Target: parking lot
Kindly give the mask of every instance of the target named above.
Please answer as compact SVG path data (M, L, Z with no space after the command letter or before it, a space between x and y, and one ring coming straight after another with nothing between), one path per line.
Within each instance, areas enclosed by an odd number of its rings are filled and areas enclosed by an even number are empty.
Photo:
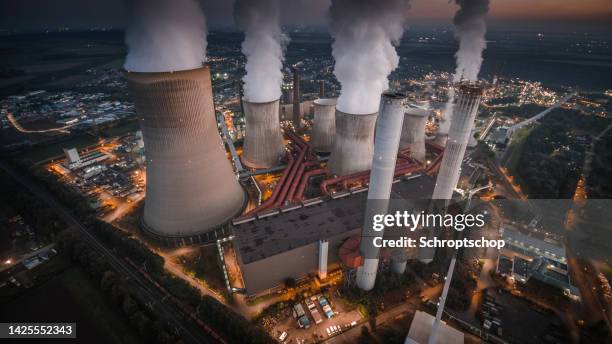
M283 332L288 333L283 342L288 343L313 343L322 341L340 334L354 326L356 326L362 321L362 317L358 310L345 310L340 302L335 302L334 298L324 299L328 302L333 314L328 312L331 318L328 318L325 314L324 308L320 303L318 298L312 300L307 298L299 303L304 313L307 318L309 323L308 327L300 328L298 322L299 317L295 318L296 314L294 307L285 310L286 314L285 320L278 323L272 331L272 335L279 340ZM318 313L320 317L318 325L315 320L313 313ZM310 300L306 303L306 299Z

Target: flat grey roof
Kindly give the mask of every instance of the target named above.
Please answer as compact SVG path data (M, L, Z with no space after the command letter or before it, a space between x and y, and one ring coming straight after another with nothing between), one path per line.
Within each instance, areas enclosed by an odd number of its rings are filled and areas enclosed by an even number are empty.
M336 199L330 199L315 205L308 206L271 216L232 226L235 237L234 241L244 264L250 263L325 239L362 227L363 215L368 192L361 192ZM391 198L408 200L430 198L436 181L426 175L422 176L408 180L403 180L394 184Z

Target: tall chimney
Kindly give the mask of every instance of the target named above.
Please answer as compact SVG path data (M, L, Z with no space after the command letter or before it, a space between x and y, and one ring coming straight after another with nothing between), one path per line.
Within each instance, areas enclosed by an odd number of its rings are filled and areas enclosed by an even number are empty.
M301 110L300 105L301 101L300 78L299 69L296 65L293 68L293 123L295 128L298 129L301 127Z
M319 98L321 99L325 98L325 82L324 80L320 80L319 83Z
M209 68L205 66L194 70L167 72L126 72L128 88L134 102L141 125L146 153L146 196L143 218L144 229L164 245L173 246L200 243L215 239L214 230L241 212L245 201L245 193L239 184L228 160L218 131L215 117Z
M459 86L458 98L453 110L453 114L445 149L432 198L436 200L448 200L452 199L453 192L456 187L460 177L461 167L465 152L477 112L483 90L482 87L474 84L464 83Z
M373 245L373 238L384 236L384 231L373 231L373 217L378 214L386 214L388 210L389 200L393 183L394 173L404 117L404 108L406 96L398 93L384 93L381 98L380 115L376 123L376 134L368 194L361 239L360 250L364 258L362 266L358 267L356 281L360 288L367 291L372 289L375 283L379 260L379 249Z
M258 169L269 168L277 165L284 152L284 148L282 135L280 127L279 112L279 100L262 103L256 103L243 100L243 104L245 111L246 128L243 147L242 162L250 168Z

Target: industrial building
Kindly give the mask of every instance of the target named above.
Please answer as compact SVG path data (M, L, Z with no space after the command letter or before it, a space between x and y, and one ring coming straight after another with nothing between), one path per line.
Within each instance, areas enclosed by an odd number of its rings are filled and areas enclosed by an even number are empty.
M233 241L245 286L247 295L254 295L271 292L284 287L284 282L288 277L298 280L309 275L320 275L338 268L354 269L354 266L349 266L341 259L340 246L349 239L360 236L366 202L366 188L329 196L324 199L319 198L305 201L301 204L266 212L257 216L242 220L235 220L231 228L234 236ZM397 179L393 185L392 199L405 199L401 209L409 209L413 207L424 207L433 190L433 179L424 173ZM394 230L384 236L391 237L405 234ZM416 199L423 199L422 204L417 204ZM327 262L326 266L320 266L320 261ZM322 259L321 254L325 254L327 249L326 259Z
M336 109L335 118L336 133L334 139L333 148L329 160L328 167L331 173L340 176L348 175L359 172L370 170L372 160L374 144L374 135L375 125L378 113L362 115L345 113Z
M435 317L423 311L417 311L412 321L407 338L406 339L405 344L428 344L431 334L432 328L434 323ZM436 343L453 344L462 344L465 342L464 333L450 326L445 323L441 323L439 329L438 327L437 339Z
M127 72L128 88L134 102L141 125L146 153L146 198L142 220L143 228L163 245L179 246L212 241L215 237L214 230L239 214L245 205L245 193L238 181L227 158L216 124L214 110L210 72L208 66L192 70L153 73Z
M330 152L332 148L335 134L335 113L336 99L318 99L314 101L314 114L312 134L310 144L316 152Z
M77 169L84 168L102 161L106 160L110 157L103 152L98 150L94 150L84 153L80 155L75 147L70 149L64 149L64 153L66 157L65 163L65 167L71 170Z
M458 86L458 95L456 103L453 108L453 114L445 149L432 198L438 200L448 200L452 199L453 192L457 185L460 176L462 163L469 140L483 90L481 86L465 83Z
M243 100L242 102L244 110L246 129L243 147L242 163L251 168L258 169L269 168L278 165L285 152L279 118L279 100L262 103L256 103Z

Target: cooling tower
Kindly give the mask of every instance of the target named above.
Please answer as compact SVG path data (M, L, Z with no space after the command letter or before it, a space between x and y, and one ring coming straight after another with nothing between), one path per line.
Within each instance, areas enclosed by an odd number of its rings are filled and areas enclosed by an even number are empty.
M335 133L335 111L336 99L318 99L314 101L314 116L312 137L311 141L311 145L316 152L330 152L333 145L333 140Z
M336 109L335 116L335 121L336 131L334 137L332 150L328 164L328 168L332 174L341 176L364 171L369 170L372 162L375 123L378 113L363 115L358 115L345 113Z
M411 153L411 156L421 162L425 162L425 128L430 111L418 108L408 106L405 110L404 119L402 130L402 135L400 143L400 149L410 149Z
M166 245L180 246L214 239L214 229L240 213L245 203L245 194L238 182L226 155L215 118L209 67L175 72L145 73L127 72L128 87L140 119L146 152L146 197L143 220L145 229Z
M246 121L245 136L243 147L242 162L248 167L257 169L268 168L278 165L280 157L284 154L283 138L280 127L279 114L279 100L263 103L254 103L243 100Z
M404 116L405 96L397 93L384 93L381 98L380 115L376 123L376 137L373 155L371 161L372 165L366 206L360 246L360 251L363 256L363 264L357 268L356 284L363 290L371 290L374 286L378 267L379 255L379 249L373 245L373 238L378 237L383 237L385 231L374 231L373 226L374 215L387 213L395 169L401 134L402 124Z
M459 88L457 101L454 107L451 125L442 160L438 174L432 199L450 200L452 197L453 192L459 180L462 162L477 112L481 96L483 91L482 87L472 84L461 84Z
M392 272L398 274L402 274L405 272L408 258L404 250L405 249L397 249L393 251L392 251L390 259L391 261L391 268Z

